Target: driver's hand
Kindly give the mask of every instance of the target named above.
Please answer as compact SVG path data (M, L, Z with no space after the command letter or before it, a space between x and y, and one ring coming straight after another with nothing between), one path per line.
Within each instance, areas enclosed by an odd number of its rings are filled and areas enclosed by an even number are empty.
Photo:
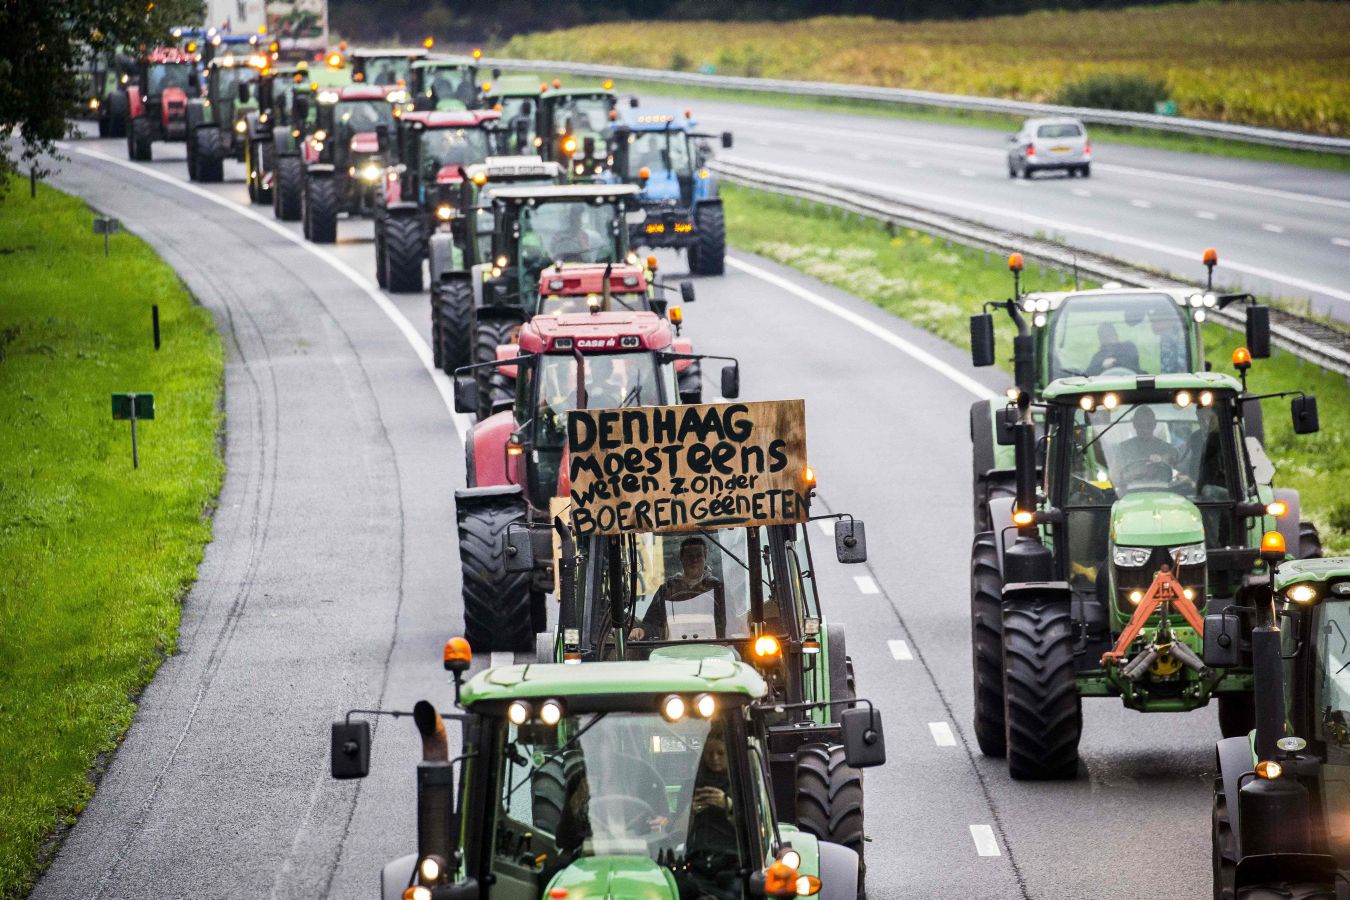
M645 639L645 630L640 626L635 626L630 631L628 636L629 640L641 640Z
M714 787L702 787L695 791L693 799L693 806L695 813L707 809L718 809L725 810L729 808L726 795L722 790Z
M650 831L664 831L670 823L670 818L658 815L648 819L647 823Z

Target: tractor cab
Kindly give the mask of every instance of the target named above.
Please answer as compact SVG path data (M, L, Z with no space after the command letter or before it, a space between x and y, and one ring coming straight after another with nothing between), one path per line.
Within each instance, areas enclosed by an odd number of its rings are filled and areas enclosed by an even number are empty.
M480 108L482 95L477 81L479 69L477 59L471 56L461 57L437 55L412 62L408 87L414 109L421 111L440 110L460 110Z
M315 115L306 154L307 161L333 164L338 175L356 179L372 189L384 179L385 167L378 145L378 130L395 126L394 104L389 96L398 89L368 85L352 85L321 90L315 94Z
M127 87L128 119L127 135L129 159L149 162L152 153L151 146L154 141L185 141L188 135L188 102L201 94L200 56L172 47L160 47L149 51L139 60L134 78Z
M775 819L764 742L755 718L766 687L752 667L724 660L605 663L582 667L542 664L489 667L462 684L469 654L462 639L451 638L446 654L461 712L443 716L428 702L420 700L411 714L422 737L422 760L417 768L417 847L386 865L381 874L382 896L478 898L486 894L532 900L554 897L726 898L814 896L827 886L839 897L859 894L859 864L856 855ZM335 778L363 778L369 770L371 728L358 712L332 725L332 773ZM879 713L857 710L849 734L850 761L865 765L884 748ZM460 758L451 760L446 726L459 721Z
M430 272L434 290L442 275L448 272L466 270L477 264L491 259L493 224L492 193L503 187L515 186L520 187L554 185L561 183L562 169L555 163L548 163L536 156L490 156L482 162L463 167L463 174L456 193L442 193L435 212L437 233L432 235L430 249Z
M330 55L330 60L336 55L338 65L346 64L350 69L352 82L392 88L409 86L412 79L412 67L415 62L427 58L429 51L425 48L356 48Z
M228 157L245 162L251 120L258 118L259 98L256 90L261 72L268 65L268 58L260 53L237 55L231 50L212 54L205 67L205 89L203 97L189 100L188 114L189 128L186 157L189 179L204 181L219 181L223 179L223 160ZM245 50L255 49L251 43L243 42Z
M601 88L564 88L558 79L551 84L543 86L538 96L537 126L535 142L544 158L559 162L567 168L570 177L579 181L595 180L615 165L611 145L611 128L618 115L618 99L612 88L612 82L606 81Z
M504 81L494 75L494 80L481 85L481 106L501 113L507 152L515 154L542 154L541 141L536 141L538 124L538 113L540 96L546 85L532 83L526 79L510 78Z

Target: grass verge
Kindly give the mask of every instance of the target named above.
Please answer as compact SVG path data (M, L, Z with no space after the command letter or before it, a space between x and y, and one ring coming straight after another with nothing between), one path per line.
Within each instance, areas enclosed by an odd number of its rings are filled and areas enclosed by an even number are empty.
M210 314L194 303L173 271L143 242L127 233L113 236L111 256L104 258L102 238L91 234L92 211L77 199L40 185L36 199L29 199L26 182L14 181L0 203L0 276L5 295L0 311L0 550L0 898L23 897L55 844L54 835L72 822L93 793L94 780L132 721L137 695L175 645L182 597L193 581L211 530L210 512L224 472L217 438L222 425L223 354ZM110 393L153 390L157 404L155 421L138 423L141 468L132 470L128 422L111 420ZM159 306L164 347L152 349L151 303Z
M910 229L893 230L878 222L806 202L730 185L722 186L730 237L736 247L784 264L847 291L929 331L962 348L969 349L968 318L985 300L1008 297L1012 285L1001 257ZM1294 436L1284 401L1266 402L1266 449L1279 470L1277 485L1299 489L1305 515L1318 524L1327 553L1350 553L1350 393L1341 377L1327 373L1291 354L1275 349L1272 359L1256 361L1248 385L1256 393L1299 389L1318 395L1322 431L1311 436ZM1205 337L1207 357L1220 369L1242 336L1216 324L1208 326ZM1022 281L1027 290L1054 290L1072 286L1071 275L1030 263Z

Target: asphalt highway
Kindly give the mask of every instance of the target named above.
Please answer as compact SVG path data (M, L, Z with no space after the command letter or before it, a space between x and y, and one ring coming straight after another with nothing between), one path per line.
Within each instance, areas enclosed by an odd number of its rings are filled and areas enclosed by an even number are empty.
M407 709L420 697L450 706L439 648L461 621L452 491L464 483L462 419L450 413L447 379L429 368L427 295L387 295L375 289L370 223L342 220L337 246L305 245L297 223L277 223L268 207L249 207L240 166L228 161L224 185L189 185L180 146L156 144L153 164L128 164L121 140L73 141L56 186L77 193L156 246L215 317L226 343L227 479L199 581L185 602L180 648L145 693L128 737L34 897L371 897L377 891L380 865L414 846L415 729L406 719L377 722L371 776L363 782L333 782L327 772L328 723L353 707ZM846 625L860 693L875 700L886 716L889 762L866 775L870 897L1195 898L1209 892L1209 790L1218 728L1214 710L1144 718L1108 701L1086 702L1082 769L1075 782L1015 784L1002 761L982 759L972 737L968 581L970 538L968 404L1006 386L953 348L858 299L760 259L733 253L725 277L701 279L685 325L700 349L741 359L744 399L804 398L821 511L850 512L868 523L871 560L863 566L840 566L821 530L814 560L827 616ZM1003 175L1000 190L1069 194L1050 182L1011 187ZM683 258L662 253L667 274L683 273ZM736 125L743 147L753 126Z

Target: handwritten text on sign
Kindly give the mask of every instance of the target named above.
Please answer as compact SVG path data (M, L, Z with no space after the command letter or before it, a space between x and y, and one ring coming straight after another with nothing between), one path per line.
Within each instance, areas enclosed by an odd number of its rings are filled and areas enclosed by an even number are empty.
M804 401L785 401L571 411L568 422L568 451L573 523L578 535L652 531L683 531L734 526L782 524L806 521L810 489L804 479L806 471Z

